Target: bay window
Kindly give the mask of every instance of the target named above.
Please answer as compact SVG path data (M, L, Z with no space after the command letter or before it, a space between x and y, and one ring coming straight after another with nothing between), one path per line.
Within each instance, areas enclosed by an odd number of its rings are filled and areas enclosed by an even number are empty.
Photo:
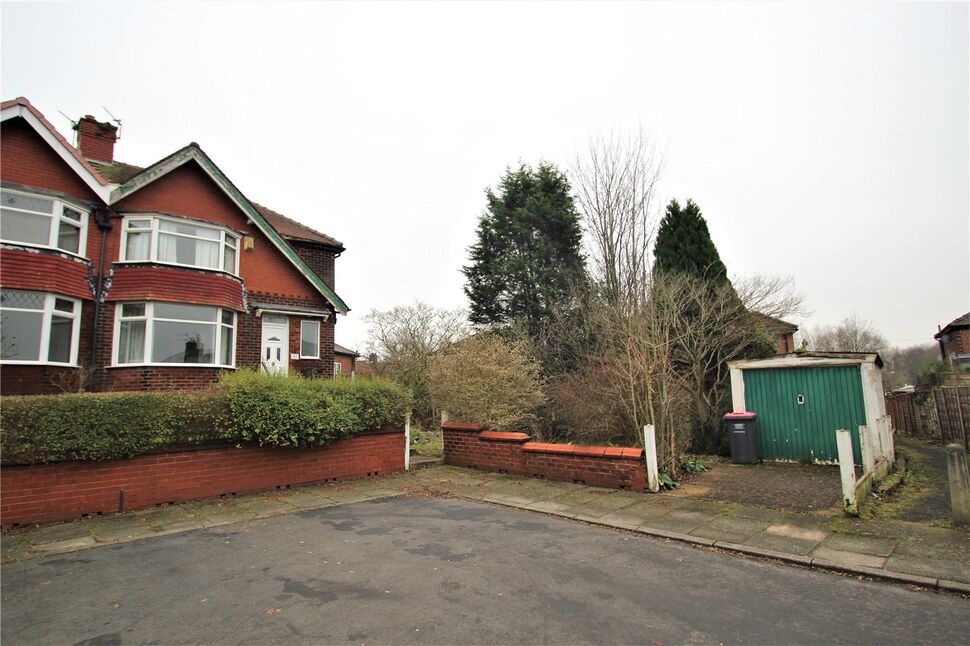
M197 364L227 367L234 366L234 353L236 314L231 310L207 306L157 302L121 303L116 310L115 365L136 364Z
M178 220L152 216L145 217L127 216L125 220L121 260L127 262L147 261L224 271L238 276L237 250L238 246L238 237L222 228L199 225Z
M88 214L84 209L54 198L6 190L1 190L0 195L0 239L6 242L51 248L83 256Z
M81 308L79 300L42 292L0 288L0 361L12 363L47 363L67 365L76 365L79 340L79 319Z

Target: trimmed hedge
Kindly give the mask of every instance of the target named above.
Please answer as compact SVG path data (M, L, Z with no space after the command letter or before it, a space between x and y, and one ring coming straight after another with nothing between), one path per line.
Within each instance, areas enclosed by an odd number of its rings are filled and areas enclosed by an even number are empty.
M122 459L164 448L196 445L215 441L250 442L271 446L317 446L390 424L401 425L410 409L410 392L388 382L363 380L341 381L265 375L246 370L229 373L213 388L195 392L135 392L41 396L13 396L0 398L0 463L9 464Z

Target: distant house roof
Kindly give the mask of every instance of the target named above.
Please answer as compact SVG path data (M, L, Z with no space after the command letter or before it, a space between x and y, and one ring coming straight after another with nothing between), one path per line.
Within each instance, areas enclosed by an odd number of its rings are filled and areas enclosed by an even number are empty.
M767 330L776 334L784 334L793 333L799 330L798 326L780 319L754 311L750 311L750 316L758 323L764 326Z
M950 322L937 333L934 336L935 339L939 339L943 335L956 330L970 328L970 312L969 312Z
M334 342L334 354L347 355L345 356L360 357L359 353L349 349Z

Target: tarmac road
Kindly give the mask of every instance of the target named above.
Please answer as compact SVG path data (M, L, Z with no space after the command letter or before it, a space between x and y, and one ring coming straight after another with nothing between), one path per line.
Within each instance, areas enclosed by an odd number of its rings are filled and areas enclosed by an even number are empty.
M400 644L664 643L747 644L831 643L850 644L966 644L970 638L970 601L957 596L730 556L518 510L456 500L402 497L320 509L85 550L3 566L0 584L2 644L306 644L315 643Z

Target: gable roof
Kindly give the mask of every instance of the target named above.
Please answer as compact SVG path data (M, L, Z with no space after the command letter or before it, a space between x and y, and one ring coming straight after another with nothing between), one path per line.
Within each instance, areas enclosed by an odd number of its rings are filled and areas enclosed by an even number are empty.
M345 302L312 270L286 241L284 237L325 244L343 251L343 245L332 238L263 207L258 207L247 199L198 145L194 142L146 168L120 163L92 163L85 159L77 149L70 145L25 97L0 103L0 121L22 116L106 204L113 204L191 161L196 163L294 266L331 304L337 312L345 314L350 311ZM287 235L276 229L269 219L281 224L291 234Z
M358 357L361 355L353 350L347 348L336 343L334 343L334 354L346 355L347 356Z
M188 145L139 172L111 191L111 204L121 200L189 162L195 162L216 184L245 214L255 225L297 269L334 307L338 312L345 314L350 311L345 302L318 276L309 267L305 262L266 219L256 206L245 197L200 147L197 143L193 142Z
M798 326L783 320L752 310L749 314L756 322L764 326L767 330L776 334L784 334L793 333L799 330Z
M259 204L254 202L253 204L269 223L285 238L297 241L311 242L335 248L342 252L345 248L342 243L331 237Z
M50 146L77 174L85 184L107 204L111 189L111 183L97 172L90 162L83 157L80 152L65 139L43 115L24 97L17 98L0 103L0 122L19 117L24 119Z
M962 316L955 319L942 328L941 330L934 335L934 339L939 339L942 335L958 329L963 329L970 328L970 311Z

